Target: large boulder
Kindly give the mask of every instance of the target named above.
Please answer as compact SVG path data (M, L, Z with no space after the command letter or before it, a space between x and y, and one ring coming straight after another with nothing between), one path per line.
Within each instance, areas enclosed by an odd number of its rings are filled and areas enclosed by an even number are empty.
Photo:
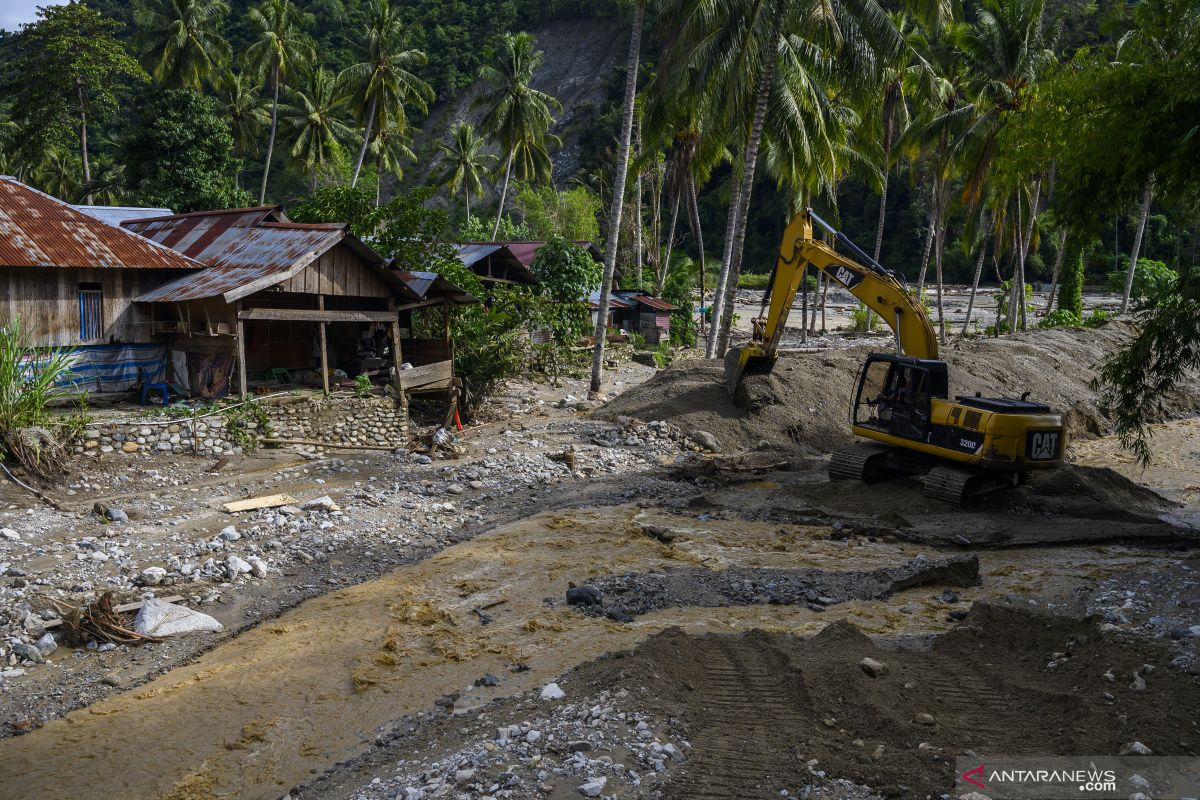
M221 631L223 627L218 621L209 615L157 599L148 599L144 604L134 620L133 629L138 634L157 637L164 637L197 632Z

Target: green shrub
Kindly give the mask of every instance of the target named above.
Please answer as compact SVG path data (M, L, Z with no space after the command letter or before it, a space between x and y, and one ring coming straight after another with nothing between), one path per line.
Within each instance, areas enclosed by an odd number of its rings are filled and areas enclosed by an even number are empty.
M637 331L633 331L628 333L629 342L634 349L639 351L647 349L647 342L644 335Z
M1077 313L1060 308L1048 315L1039 322L1039 327L1043 328L1064 327L1083 327L1083 321Z
M372 383L368 374L362 373L355 377L354 382L354 392L357 397L362 398L367 397L372 388Z
M1139 257L1132 285L1131 297L1136 300L1142 300L1156 296L1163 292L1171 292L1178 288L1178 274L1163 262ZM1121 269L1107 273L1106 286L1112 292L1123 293L1127 273Z
M1082 320L1083 326L1089 328L1097 328L1108 322L1114 315L1110 313L1098 308L1093 310L1092 314Z
M262 439L271 437L273 432L265 408L255 400L251 399L229 407L221 412L225 422L225 434L230 441L247 452L252 452L257 449Z
M87 424L86 401L80 401L77 414L72 417L57 417L48 410L51 403L72 394L69 378L72 371L73 352L65 349L44 349L32 347L21 319L16 319L0 330L0 458L13 457L30 472L44 479L51 478L65 470L67 458L63 440L81 430Z
M671 363L674 357L674 353L669 341L661 341L652 351L657 369L664 369Z
M850 311L851 329L856 332L864 333L868 331L868 318L871 331L881 330L883 324L879 315L871 313L867 306L861 304Z

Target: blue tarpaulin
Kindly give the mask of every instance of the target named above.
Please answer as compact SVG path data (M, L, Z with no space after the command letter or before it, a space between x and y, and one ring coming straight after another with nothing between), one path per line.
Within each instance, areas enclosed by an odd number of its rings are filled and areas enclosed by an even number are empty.
M72 366L69 378L63 381L63 385L74 385L79 391L95 391L112 392L128 390L137 384L140 376L142 381L151 383L164 381L166 376L167 358L165 346L160 344L113 344L109 345L79 346L72 351Z

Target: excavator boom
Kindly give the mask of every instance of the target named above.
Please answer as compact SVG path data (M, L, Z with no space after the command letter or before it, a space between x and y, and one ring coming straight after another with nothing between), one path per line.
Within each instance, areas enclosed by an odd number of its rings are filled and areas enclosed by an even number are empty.
M808 209L793 218L784 233L776 263L764 302L769 311L765 317L753 319L753 340L743 347L730 349L725 360L726 384L731 395L746 372L770 372L777 357L779 343L794 299L809 264L843 287L879 315L893 329L899 350L908 355L924 359L937 359L938 346L936 333L922 306L908 292L900 279L865 254L848 239ZM835 242L850 253L845 255L812 235L814 223L826 230Z

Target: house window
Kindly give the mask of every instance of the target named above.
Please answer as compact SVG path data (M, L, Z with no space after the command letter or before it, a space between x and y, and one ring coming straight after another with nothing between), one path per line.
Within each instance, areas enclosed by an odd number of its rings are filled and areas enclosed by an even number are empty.
M79 288L79 297L80 341L87 341L101 339L104 335L103 300L102 286L98 283L80 283Z

